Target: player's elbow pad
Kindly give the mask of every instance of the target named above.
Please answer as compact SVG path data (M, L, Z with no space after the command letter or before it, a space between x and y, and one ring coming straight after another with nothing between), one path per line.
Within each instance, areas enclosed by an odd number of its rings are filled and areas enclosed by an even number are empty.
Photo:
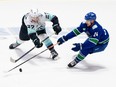
M55 24L59 24L58 17L56 16L54 16L51 21L53 24L54 25Z

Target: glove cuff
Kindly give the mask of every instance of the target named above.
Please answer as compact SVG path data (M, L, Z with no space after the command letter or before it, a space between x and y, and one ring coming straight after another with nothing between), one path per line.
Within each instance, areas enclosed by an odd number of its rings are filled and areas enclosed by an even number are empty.
M63 36L62 38L64 42L68 40L66 37L67 36Z

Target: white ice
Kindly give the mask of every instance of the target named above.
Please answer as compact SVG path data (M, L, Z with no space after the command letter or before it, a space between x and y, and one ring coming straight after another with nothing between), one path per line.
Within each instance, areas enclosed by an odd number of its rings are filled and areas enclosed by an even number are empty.
M116 68L115 41L116 33L115 35L116 29L115 30L116 23L115 25L116 19L116 1L114 0L58 0L57 1L53 0L9 0L0 1L0 87L116 87ZM15 59L19 58L19 57L30 49L34 46L32 42L30 41L26 42L14 50L9 50L9 48L8 48L11 43L15 42L15 38L13 38L18 36L18 30L20 30L16 27L20 27L21 23L21 19L24 14L28 12L31 8L37 8L41 11L49 12L50 13L57 15L59 18L60 23L63 28L63 30L58 37L54 35L55 36L50 37L55 44L57 40L60 36L64 35L80 24L80 22L84 20L84 15L88 12L92 11L96 13L97 15L97 21L105 28L109 31L110 37L110 42L108 46L104 52L88 55L85 60L79 63L76 67L71 69L67 68L67 64L71 61L72 61L75 55L78 54L71 51L72 44L76 42L82 42L87 38L84 34L72 39L68 42L67 42L60 46L55 47L59 54L60 59L54 61L50 59L50 55L49 51L47 51L33 59L16 69L8 73L4 73L4 71L6 71L14 67L27 59L47 48L44 46L39 49L35 49L26 56L21 60L15 64L10 62L10 57L13 57ZM53 32L51 27L52 23L47 23L47 27L49 27L49 29L47 29L49 35ZM23 72L19 72L19 68L22 68Z

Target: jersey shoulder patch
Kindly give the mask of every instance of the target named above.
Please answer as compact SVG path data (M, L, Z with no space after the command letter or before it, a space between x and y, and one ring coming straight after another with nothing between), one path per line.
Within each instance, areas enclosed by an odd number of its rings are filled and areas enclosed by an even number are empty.
M81 27L83 31L86 31L86 26L87 28L85 21L81 22L80 28Z
M99 27L95 24L95 26L94 24L92 28L93 30Z

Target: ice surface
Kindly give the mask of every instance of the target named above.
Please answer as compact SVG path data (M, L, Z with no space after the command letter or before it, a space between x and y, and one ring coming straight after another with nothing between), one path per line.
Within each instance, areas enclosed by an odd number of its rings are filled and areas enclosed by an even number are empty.
M116 6L116 1L110 0L105 1L95 0L70 0L58 1L35 0L31 1L23 0L24 1L14 0L9 1L5 0L7 1L0 1L0 55L0 87L115 87L116 85L115 80L116 82L116 70L115 39L116 35L115 34L116 31L115 26L116 14L115 10ZM57 38L70 31L75 27L77 27L83 19L85 14L88 12L93 11L97 14L97 19L101 24L105 28L109 31L110 35L110 41L109 45L105 51L101 53L97 53L92 55L87 56L85 60L80 63L74 68L71 69L67 68L67 64L74 59L74 56L78 53L75 53L70 50L72 46L73 43L78 42L82 42L87 38L84 34L71 40L60 46L55 47L59 54L60 58L59 60L55 61L51 60L49 51L47 51L44 53L33 59L16 69L9 73L4 73L4 71L8 70L19 64L29 58L45 49L44 45L43 48L39 49L35 49L21 60L15 64L10 62L10 57L13 57L15 59L19 58L19 57L33 47L33 43L30 41L26 42L16 49L14 50L9 50L8 46L12 43L16 41L14 37L18 36L19 26L20 28L21 23L21 19L23 15L31 9L32 8L37 8L41 11L50 12L48 13L56 14L59 18L62 28L63 26L63 31L61 32L59 36L52 36L51 39L55 44L57 40ZM52 33L51 23L47 23L47 28L48 34ZM19 72L19 68L22 68L22 72Z

